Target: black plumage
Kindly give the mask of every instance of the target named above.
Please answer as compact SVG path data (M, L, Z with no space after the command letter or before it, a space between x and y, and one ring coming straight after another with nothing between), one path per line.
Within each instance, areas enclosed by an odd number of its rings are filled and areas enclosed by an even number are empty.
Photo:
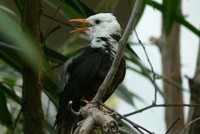
M56 118L56 124L58 131L62 131L62 133L69 134L72 127L76 125L76 124L79 119L72 114L68 109L68 103L70 100L74 102L72 106L75 111L79 111L80 107L86 105L81 99L83 98L87 100L91 100L96 94L99 87L102 83L108 72L111 66L114 59L115 53L116 55L116 50L113 45L113 40L115 45L118 45L117 41L111 37L98 37L93 39L92 43L88 46L80 50L79 54L68 61L65 65L64 69L60 83L59 96L60 100L59 101L59 107L58 112ZM110 86L107 90L104 97L103 96L103 101L109 98L114 91L124 78L125 74L125 60L122 58L119 68L113 81Z

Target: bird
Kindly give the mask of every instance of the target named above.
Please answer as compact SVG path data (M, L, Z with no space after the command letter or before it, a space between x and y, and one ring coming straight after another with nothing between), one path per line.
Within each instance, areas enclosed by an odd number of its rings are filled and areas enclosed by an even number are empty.
M91 101L96 94L100 85L101 85L107 74L111 66L116 54L119 45L119 41L121 37L121 28L114 15L110 13L98 13L100 14L93 15L85 19L72 19L69 21L74 22L87 23L89 27L78 28L71 31L71 33L80 32L85 32L89 37L91 41L89 45L85 47L80 49L77 55L71 58L64 64L64 68L61 77L58 96L59 96L59 104L58 111L56 116L55 125L57 133L66 134L70 134L75 128L77 123L81 118L76 116L68 109L69 100L73 102L72 107L74 111L79 111L80 108L84 106ZM104 102L110 97L117 87L123 80L125 76L126 68L125 60L122 57L119 67L113 80L109 87L108 87L104 96L102 100Z

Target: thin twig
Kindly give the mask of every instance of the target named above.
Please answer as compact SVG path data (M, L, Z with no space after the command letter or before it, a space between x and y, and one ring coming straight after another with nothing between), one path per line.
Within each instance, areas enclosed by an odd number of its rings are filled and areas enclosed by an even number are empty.
M51 16L44 13L42 13L43 16L50 19L54 19L55 22L68 26L72 28L74 27L70 24L70 23L62 21L58 19L54 18Z
M50 102L52 101L48 98L47 102L46 115L47 120L49 118L49 114L51 103Z
M107 88L112 81L116 73L118 67L121 61L122 56L123 58L123 54L126 44L126 43L128 39L134 25L135 25L136 19L138 17L140 9L142 4L142 0L136 0L134 6L132 13L129 20L126 28L124 33L123 33L122 37L119 42L119 48L118 48L116 56L110 69L106 77L103 82L99 88L97 93L93 99L92 102L96 102L101 101L101 100L104 95Z
M119 127L118 133L121 134L131 134L131 132L129 132L120 128Z
M169 134L168 133L173 127L181 118L182 117L178 117L172 124L168 129L165 134Z
M59 8L60 10L62 3L63 5L64 0L62 0L62 1L59 6L58 6L54 15L52 19L46 32L42 40L45 41L46 38L48 37L51 26L52 28L53 23L55 20L57 13L58 15Z
M12 49L16 51L21 51L19 52L23 51L18 47L14 45L12 45L8 43L1 41L0 42L0 46L8 48L8 49Z
M136 37L139 43L142 47L145 53L145 55L150 66L152 74L153 74L153 82L152 80L154 87L155 91L154 96L154 102L156 105L157 99L157 91L158 91L155 85L157 84L155 84L156 78L157 77L155 71L154 73L154 69L153 66L148 55L145 47L139 38L138 34L137 34L136 30L134 30L135 32Z
M194 105L188 104L158 104L152 103L152 104L143 108L133 112L126 114L123 115L126 117L136 114L137 113L138 113L142 112L151 108L158 107L200 107L200 104L192 104Z
M22 112L22 110L21 108L14 122L13 127L12 133L14 134L17 124L19 120L19 118Z
M198 73L200 66L200 36L199 39L199 44L197 57L196 64L195 74L194 78L198 77L199 71Z
M45 36L48 37L49 36L57 30L61 28L59 25L51 29L47 35Z
M151 132L145 128L135 123L121 114L111 108L104 104L105 103L100 102L100 105L104 107L110 111L114 113L116 114L114 115L116 115L123 119L129 123L139 132L141 133L139 134L143 134L144 133L140 130L142 130L150 134L154 134L155 133Z
M183 134L187 128L193 124L194 123L200 120L200 117L197 118L191 121L185 126L181 132L181 134Z

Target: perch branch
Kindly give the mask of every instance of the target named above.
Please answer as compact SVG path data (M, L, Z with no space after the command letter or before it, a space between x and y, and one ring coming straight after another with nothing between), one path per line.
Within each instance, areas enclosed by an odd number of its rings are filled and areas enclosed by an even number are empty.
M102 84L99 88L97 93L93 99L92 102L97 102L101 100L104 95L107 88L112 81L116 73L118 67L120 63L122 56L123 58L123 54L126 44L126 43L128 40L128 38L132 31L132 29L136 22L136 18L137 18L140 12L139 13L142 4L142 0L136 0L134 6L132 13L130 17L126 28L124 33L123 33L122 37L119 42L119 45L116 56L110 69L107 75Z
M104 103L100 102L100 106L101 105L107 109L112 112L116 115L123 119L129 123L139 132L141 133L139 134L143 134L144 133L140 130L142 130L148 133L149 134L153 134L155 133L151 132L145 128L135 123L124 116L111 108L105 105Z
M86 134L90 132L95 125L100 126L101 126L104 132L107 133L111 133L116 134L118 131L118 125L116 121L110 116L106 114L102 111L101 111L93 104L89 103L84 107L80 109L80 112L83 118L86 118L83 121L79 122L79 124L76 130L75 129L75 134Z

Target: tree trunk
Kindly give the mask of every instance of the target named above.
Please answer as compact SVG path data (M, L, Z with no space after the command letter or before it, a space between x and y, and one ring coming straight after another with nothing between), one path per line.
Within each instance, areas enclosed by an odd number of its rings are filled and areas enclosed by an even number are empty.
M200 47L199 45L199 50L198 55L196 69L195 74L193 79L189 79L190 90L191 96L190 100L190 104L200 104ZM189 123L200 117L200 107L190 107L188 119L188 123ZM186 134L199 134L200 130L200 122L198 119L197 121L193 123L193 124L189 126L186 132Z
M44 133L43 120L43 114L41 102L41 89L39 86L40 81L40 77L39 72L35 72L25 63L24 62L23 77L23 84L22 99L23 101L22 110L24 118L24 133L27 134L42 134ZM41 4L41 0L24 0L24 9L23 20L22 20L24 25L29 31L38 45L37 47L40 47L40 18Z
M181 85L182 81L181 76L180 54L180 26L178 23L174 22L174 23L171 30L169 34L165 34L168 33L164 30L166 29L164 23L162 25L162 44L161 48L162 58L162 62L163 74L164 78L169 79L178 83ZM184 121L183 108L181 107L166 107L165 110L166 127L168 128L180 117L181 119L174 125L170 131L171 134L176 134L180 132L183 129L184 125ZM163 86L164 90L165 102L167 104L183 104L183 102L182 91L176 87L171 83L164 81ZM181 4L180 2L179 8L180 14L181 12Z

